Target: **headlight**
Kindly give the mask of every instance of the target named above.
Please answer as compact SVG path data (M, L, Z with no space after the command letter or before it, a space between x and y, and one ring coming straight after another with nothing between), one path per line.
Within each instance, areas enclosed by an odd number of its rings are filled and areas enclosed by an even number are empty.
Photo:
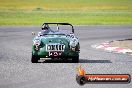
M76 45L75 42L70 42L70 46L73 47L77 46Z
M34 42L34 46L35 45L39 46L41 42L39 41L41 40L34 40L33 44Z
M79 42L75 39L73 39L70 43L71 48L72 47L76 47L76 46L78 43Z

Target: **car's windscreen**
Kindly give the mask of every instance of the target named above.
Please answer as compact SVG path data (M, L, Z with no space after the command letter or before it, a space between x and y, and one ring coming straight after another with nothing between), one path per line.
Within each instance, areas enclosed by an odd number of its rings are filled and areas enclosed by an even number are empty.
M51 25L53 26L49 25L50 29L56 33L61 34L61 33L64 34L68 34L72 33L72 27L69 25L57 25L59 26L55 25Z

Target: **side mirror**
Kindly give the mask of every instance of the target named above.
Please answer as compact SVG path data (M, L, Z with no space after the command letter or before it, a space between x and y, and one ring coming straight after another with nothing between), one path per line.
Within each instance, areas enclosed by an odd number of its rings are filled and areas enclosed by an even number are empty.
M35 32L32 32L32 35L35 35Z

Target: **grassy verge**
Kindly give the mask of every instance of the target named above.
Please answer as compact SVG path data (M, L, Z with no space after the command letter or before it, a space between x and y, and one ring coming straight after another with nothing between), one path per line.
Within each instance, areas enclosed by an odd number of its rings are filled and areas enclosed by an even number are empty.
M112 25L131 25L132 23L132 0L20 0L0 0L0 25L39 25L43 23L44 22L68 22L77 25L103 25L107 24Z
M121 24L130 25L132 24L132 12L130 11L99 11L0 11L0 25L39 25L43 23L44 22L68 22L77 25L79 24L84 25L90 24L94 25L98 25L103 24L103 25L108 24L113 25L118 24L123 25Z
M3 9L12 9L16 10L17 9L32 10L38 8L40 8L44 10L69 10L74 9L89 10L127 10L132 9L131 6L132 8L132 0L0 0L0 8Z

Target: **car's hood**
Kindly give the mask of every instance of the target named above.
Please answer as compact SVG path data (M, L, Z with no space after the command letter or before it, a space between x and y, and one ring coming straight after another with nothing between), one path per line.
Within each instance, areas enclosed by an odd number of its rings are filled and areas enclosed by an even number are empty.
M56 35L50 35L40 36L36 36L33 41L36 40L38 40L42 42L40 43L46 44L55 43L69 45L74 46L78 44L79 40L78 42L78 38L75 37L74 34L68 35L60 35L56 34L58 35L54 34Z
M67 36L63 35L48 35L44 36L36 37L36 39L38 39L43 43L45 44L54 43L67 44L70 42L69 38Z
M69 40L65 38L61 38L57 37L56 38L52 37L47 37L49 38L41 38L41 42L45 43L43 44L53 43L66 44L70 43L69 42Z

